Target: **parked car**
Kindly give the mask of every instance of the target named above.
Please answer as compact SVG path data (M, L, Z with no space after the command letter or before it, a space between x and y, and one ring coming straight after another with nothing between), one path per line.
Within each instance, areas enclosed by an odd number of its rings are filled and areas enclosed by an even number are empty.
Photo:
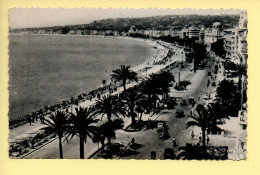
M209 94L206 93L203 98L205 100L206 100L210 99Z
M181 100L180 105L182 106L186 106L187 104L185 100Z
M172 148L165 148L164 153L164 159L174 159L175 158L174 151Z
M177 106L176 99L177 98L170 98L169 96L169 98L161 100L161 104L162 102L164 104L164 108L165 107L168 109L174 109L174 106Z
M194 104L195 102L194 97L189 97L189 102L190 104Z
M217 83L213 82L212 81L211 86L215 86L214 87L217 85L215 84Z
M170 138L169 132L167 131L163 131L165 132L161 132L159 137L161 138L159 139L166 139Z
M176 117L179 118L185 117L184 112L183 110L176 110Z

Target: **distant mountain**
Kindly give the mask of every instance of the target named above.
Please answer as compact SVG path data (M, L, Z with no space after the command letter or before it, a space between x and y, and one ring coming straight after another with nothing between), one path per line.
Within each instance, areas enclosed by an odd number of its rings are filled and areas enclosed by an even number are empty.
M64 30L116 30L121 32L124 31L128 31L133 25L137 29L143 30L148 29L155 29L162 30L171 28L176 29L181 29L185 27L189 27L194 25L197 26L203 26L206 28L211 27L212 23L217 22L221 22L224 29L225 28L230 28L235 27L238 23L239 19L239 15L206 15L208 16L202 15L169 15L165 16L157 16L138 18L122 18L106 19L94 21L88 24L73 25L61 26L49 27L37 28L37 29L44 29L48 30L52 29L53 31ZM36 29L36 28L28 28L22 30L32 30ZM16 30L20 30L22 29L14 29Z

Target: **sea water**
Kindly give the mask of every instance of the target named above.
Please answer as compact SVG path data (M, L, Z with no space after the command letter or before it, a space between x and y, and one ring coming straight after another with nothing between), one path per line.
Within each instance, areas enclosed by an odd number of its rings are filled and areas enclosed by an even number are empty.
M102 80L109 81L112 70L119 68L122 65L129 65L133 67L152 57L155 52L155 49L141 41L111 37L67 36L69 35L10 35L9 40L9 115L11 119L36 111L45 106L52 105L82 93L88 92L101 86Z

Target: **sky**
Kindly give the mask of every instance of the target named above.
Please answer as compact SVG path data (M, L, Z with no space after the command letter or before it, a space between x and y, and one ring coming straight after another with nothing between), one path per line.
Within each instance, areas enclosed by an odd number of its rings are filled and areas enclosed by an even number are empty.
M56 26L72 25L79 24L86 24L90 23L95 20L105 19L110 18L123 18L130 17L128 18L143 17L162 15L185 15L194 14L205 15L238 14L241 10L237 9L227 10L220 9L218 10L206 9L208 10L188 9L112 9L90 8L74 8L70 9L60 8L11 8L9 11L9 16L10 28L14 29L15 28L43 27Z

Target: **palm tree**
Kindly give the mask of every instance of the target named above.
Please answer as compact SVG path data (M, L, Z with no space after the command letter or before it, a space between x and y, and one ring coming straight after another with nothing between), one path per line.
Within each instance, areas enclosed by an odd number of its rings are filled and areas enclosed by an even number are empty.
M186 143L186 146L182 146L177 150L181 152L175 157L178 159L190 160L197 159L201 159L199 160L203 159L203 155L205 155L202 153L205 153L204 149L199 144L195 145L193 145L190 143Z
M217 88L216 92L217 92L216 96L222 99L223 103L225 104L233 97L237 90L237 86L235 84L233 80L225 80L224 78L224 80L220 82Z
M229 157L227 157L228 152L227 154L228 147L224 146L225 147L209 146L207 147L199 145L199 144L194 145L190 143L186 143L186 146L183 146L179 147L178 151L180 151L178 155L176 157L177 159L192 160L196 159L199 160L209 160L207 159L214 160L225 160Z
M136 125L136 121L135 119L137 116L137 114L136 114L138 106L137 106L139 102L144 99L144 97L140 92L139 94L136 90L132 89L129 89L122 94L122 99L125 104L126 104L128 112L128 116L131 117L132 121L131 125L133 126Z
M163 98L167 98L168 96L169 91L170 93L169 87L170 87L173 85L170 83L175 82L174 76L173 76L171 72L169 72L163 71L165 72L161 72L159 75L159 80L161 81L159 85L160 85L160 87L162 94Z
M124 121L120 119L116 119L110 122L106 122L99 126L97 126L97 129L95 133L93 138L93 142L99 143L100 142L102 146L101 147L102 152L104 151L105 145L105 139L108 138L116 138L116 133L115 131L119 129L122 129L124 125ZM113 157L108 157L111 158Z
M122 103L121 103L114 97L109 95L105 96L105 94L101 99L97 100L94 106L95 110L94 115L102 115L102 118L105 114L107 116L108 122L108 123L112 122L112 118L111 120L112 115L119 117L118 114L123 114L124 117L125 113L125 109ZM109 136L108 141L109 146L111 146L111 139Z
M102 146L101 147L103 152L104 150L105 136L105 135L101 127L102 126L97 126L96 131L94 134L93 139L92 139L94 143L99 143L100 142Z
M146 81L145 82L141 84L140 89L141 93L146 94L149 101L151 101L153 104L155 108L156 106L156 100L160 98L156 95L159 95L161 93L160 89L161 85L160 87L161 82L160 77L159 78L158 74L150 74Z
M143 113L147 112L149 109L148 110L149 107L147 105L147 97L146 99L143 95L143 99L138 101L136 104L136 111L139 115L139 120L138 118L139 122L142 121L142 117Z
M113 74L111 75L112 79L114 79L118 81L121 81L123 85L124 91L126 90L126 84L127 80L133 80L138 81L137 73L131 70L130 71L130 66L121 65L121 68L120 69L112 70Z
M70 140L71 139L76 135L77 136L80 138L80 158L83 159L84 159L84 141L86 144L87 138L87 137L92 138L93 138L93 135L96 129L96 126L93 124L97 123L98 119L95 119L95 116L92 115L93 111L91 110L93 109L80 107L79 109L77 108L75 108L76 112L76 115L72 113L71 114L70 119L69 117L70 124L68 128L68 137L71 136Z
M62 137L66 134L68 123L68 116L65 112L59 111L58 110L55 114L51 114L49 120L45 120L45 125L48 125L42 129L48 131L46 132L51 132L56 134L58 136L59 142L59 146L60 158L63 159L62 139Z
M194 116L189 116L194 120L187 122L187 124L186 129L190 127L191 126L197 126L201 128L202 132L202 143L204 147L206 144L206 130L209 130L218 129L218 126L216 125L220 125L225 123L225 120L223 119L227 118L227 117L220 107L220 105L214 104L210 104L206 109L203 105L199 104L198 104L196 108L196 111Z
M110 122L107 122L103 123L100 127L101 133L103 134L104 138L115 138L116 136L116 135L115 131L119 129L122 129L124 125L124 124L123 120L119 119L116 119Z

